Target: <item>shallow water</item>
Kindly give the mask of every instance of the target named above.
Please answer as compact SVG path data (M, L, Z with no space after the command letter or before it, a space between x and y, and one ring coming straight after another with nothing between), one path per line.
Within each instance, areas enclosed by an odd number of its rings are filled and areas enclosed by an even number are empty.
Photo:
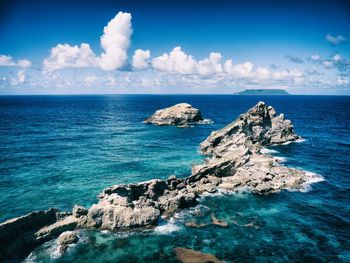
M62 256L56 254L56 240L40 246L26 261L46 262L175 262L173 248L178 246L190 248L214 254L219 258L228 262L291 262L350 262L350 256L350 142L350 97L332 96L271 96L171 95L111 95L107 96L32 96L0 97L0 221L35 210L53 207L68 210L76 203L88 206L96 201L96 195L104 188L113 184L144 181L155 178L166 178L172 174L182 177L189 175L191 164L200 163L203 157L198 153L198 145L210 132L226 125L260 100L272 105L294 123L296 132L304 138L303 142L271 147L271 154L283 158L285 164L322 175L325 181L314 184L304 192L292 192L286 191L270 196L257 196L247 193L228 195L218 195L204 198L199 207L181 212L170 222L160 222L161 226L153 230L134 233L104 233L83 231L79 233L81 241ZM143 124L142 120L156 110L180 102L187 102L200 109L205 118L213 119L214 123L187 129L179 129L175 127L159 127ZM211 225L198 229L185 227L183 223L194 219L198 222L209 223L212 214L230 223L227 228Z

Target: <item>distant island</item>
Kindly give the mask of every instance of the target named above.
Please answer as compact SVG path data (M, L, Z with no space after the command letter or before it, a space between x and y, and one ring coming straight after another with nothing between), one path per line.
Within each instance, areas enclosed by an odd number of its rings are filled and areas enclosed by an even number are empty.
M282 89L253 89L249 90L245 90L240 92L234 93L234 95L290 95L288 92Z

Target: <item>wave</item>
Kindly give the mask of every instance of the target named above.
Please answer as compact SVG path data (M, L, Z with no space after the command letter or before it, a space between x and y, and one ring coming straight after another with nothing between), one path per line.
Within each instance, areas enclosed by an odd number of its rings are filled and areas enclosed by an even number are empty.
M260 152L264 154L271 154L278 153L278 151L276 150L271 149L263 147Z
M303 184L302 182L301 188L297 189L286 188L286 190L290 191L291 192L301 192L305 193L310 191L312 190L312 186L313 184L325 181L324 177L322 175L315 173L303 170L305 173L307 179Z
M301 143L306 141L306 139L302 138L300 138L294 141L288 141L284 143L280 144L283 145L287 145L293 143Z
M278 156L274 156L274 157L277 161L279 163L283 163L287 161L287 158L285 157Z
M202 120L197 122L197 124L212 124L215 122L210 119L204 119Z
M177 224L176 220L177 221L175 216L173 216L167 221L161 222L154 230L155 234L164 235L170 234L174 232L177 232L181 230L181 226Z

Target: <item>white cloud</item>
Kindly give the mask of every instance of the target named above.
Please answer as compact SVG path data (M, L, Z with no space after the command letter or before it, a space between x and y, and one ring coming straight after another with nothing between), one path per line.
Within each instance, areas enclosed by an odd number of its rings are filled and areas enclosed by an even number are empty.
M79 46L71 46L68 44L59 44L51 49L50 56L44 60L43 65L45 71L51 72L55 70L71 67L81 68L82 67L99 67L105 70L114 70L119 69L124 66L127 60L127 51L129 47L132 30L131 23L131 14L120 12L104 27L104 32L100 39L101 45L104 51L100 56L96 56L88 43L83 43Z
M226 72L228 74L238 78L247 78L252 76L252 72L254 65L250 62L245 62L241 64L233 64L232 60L227 60L224 65L224 68Z
M148 60L150 59L151 55L149 50L147 50L137 49L134 54L132 60L132 66L136 69L144 69L148 68Z
M174 73L187 74L191 74L196 73L197 67L197 63L193 58L192 56L188 55L181 50L181 47L178 46L173 49L169 54L165 53L162 55L153 59L152 61L152 65L154 69L161 71Z
M222 56L220 53L212 52L211 54L210 52L209 58L206 58L198 62L197 66L197 70L200 75L210 75L220 73L223 71L221 63Z
M341 61L342 59L341 55L337 54L333 57L334 62L335 61Z
M88 76L84 78L84 81L87 86L91 86L97 82L98 78L95 76Z
M15 79L14 77L11 81L12 86L15 86L19 84L24 82L26 78L26 76L24 70L19 70L17 74L17 78Z
M31 66L31 62L30 61L25 59L19 60L17 62L10 56L4 55L0 55L0 66L16 66L26 68Z
M271 77L271 73L270 72L267 68L263 67L258 67L256 71L257 77L259 79L269 79Z
M105 51L105 52L101 54L101 68L105 70L115 70L121 68L126 63L127 57L127 51L129 47L130 43L130 38L132 33L131 18L131 14L129 13L118 12L118 13L104 28L104 33L101 37L101 45Z
M334 36L330 34L329 34L326 36L326 40L331 43L335 45L341 44L342 43L346 41L346 38L344 36L340 35Z
M333 67L333 65L332 61L331 61L326 60L322 62L322 63L325 68L329 68L328 69Z
M52 71L68 67L97 67L99 63L98 59L95 55L90 47L90 45L86 43L83 43L79 46L71 46L67 44L59 44L55 47L51 49L51 53L49 57L44 60L43 64L45 71Z
M310 56L312 57L310 57L312 61L316 61L314 62L320 61L321 58L320 55L316 54L312 55Z

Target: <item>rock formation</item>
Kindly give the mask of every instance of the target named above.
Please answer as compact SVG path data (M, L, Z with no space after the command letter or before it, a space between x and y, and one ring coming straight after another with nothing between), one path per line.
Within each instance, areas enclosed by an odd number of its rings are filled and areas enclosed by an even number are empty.
M66 231L59 235L58 240L60 247L59 249L60 253L64 253L67 250L68 246L77 242L78 242L79 238L78 237L74 231Z
M19 251L26 251L43 242L59 236L62 232L79 228L118 230L150 227L157 224L158 219L172 216L176 211L196 205L198 197L204 193L213 193L219 190L235 190L241 188L246 188L257 194L265 194L277 192L283 189L299 189L315 175L281 165L277 159L262 152L263 146L278 144L297 140L301 138L294 133L293 126L289 120L285 120L283 114L276 116L275 109L260 102L246 113L240 115L236 120L220 130L214 132L201 143L200 147L203 154L207 155L204 163L193 167L191 176L179 179L172 175L166 180L153 180L137 184L115 185L107 188L98 196L99 202L86 209L80 206L75 206L72 213L61 213L54 209L44 211L34 212L22 217L12 219L0 224L0 260ZM179 108L185 108L189 113L182 119L182 113L168 114L158 112L148 120L158 124L170 124L183 125L191 121L195 121L201 118L200 114L188 104L180 104ZM228 224L212 215L213 224L224 227ZM197 228L195 222L188 225ZM170 108L163 111L174 112Z
M176 255L176 259L181 262L184 263L221 263L224 262L218 259L218 258L211 254L204 253L199 251L195 251L195 250L178 247L174 249Z
M49 210L33 212L23 216L12 219L0 224L0 262L3 258L7 258L14 255L21 256L25 255L38 245L59 236L63 232L74 229L78 224L78 220L68 213L62 213L55 209L49 209Z
M263 146L283 143L296 140L301 138L294 133L293 126L289 120L285 120L283 114L276 116L275 109L260 102L246 113L239 116L239 118L222 129L213 133L200 145L202 153L209 156L202 165L197 165L193 167L191 176L183 179L177 179L173 175L167 180L154 180L138 184L118 185L107 188L99 197L100 201L89 209L84 225L93 228L116 230L117 229L140 227L155 225L160 216L168 217L178 210L196 205L198 197L205 192L212 193L219 190L235 190L242 187L249 189L254 193L263 194L277 192L283 189L300 189L304 183L309 181L311 175L299 170L280 165L277 159L261 152Z
M186 103L180 103L170 107L156 111L151 117L148 118L143 122L158 125L175 125L179 127L188 127L192 123L203 121L203 118L200 111L198 109L194 108L190 104Z

